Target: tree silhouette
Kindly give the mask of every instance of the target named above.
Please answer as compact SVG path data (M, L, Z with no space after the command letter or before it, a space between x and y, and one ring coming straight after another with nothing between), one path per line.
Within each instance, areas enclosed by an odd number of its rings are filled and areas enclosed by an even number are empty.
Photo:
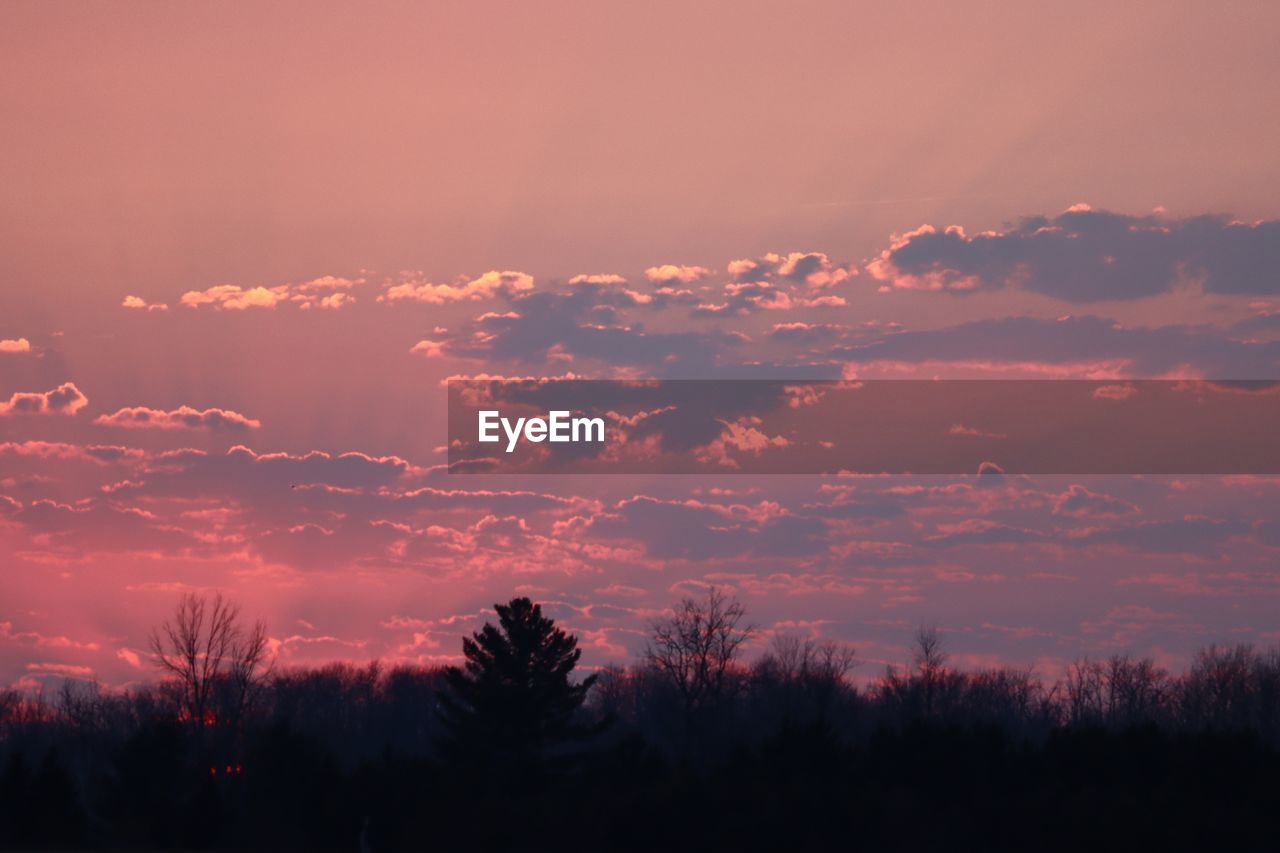
M713 587L702 600L685 597L672 611L670 617L653 622L651 637L646 650L646 657L651 667L662 675L679 693L687 717L706 705L713 705L723 699L740 648L753 633L753 627L741 625L746 610L736 599L726 596Z
M211 597L187 593L181 597L172 617L153 630L149 641L154 665L175 681L180 691L180 702L183 716L197 726L206 726L216 722L238 724L246 708L265 676L268 662L268 645L265 625L260 621L245 630L240 621L240 608L218 593Z
M507 605L495 604L500 626L488 624L463 641L464 667L448 667L444 674L449 690L439 694L439 713L451 736L450 743L471 756L482 755L511 760L538 761L552 747L583 735L586 731L575 724L574 717L596 679L594 674L575 685L569 678L581 655L576 638L558 627L528 598L513 598Z

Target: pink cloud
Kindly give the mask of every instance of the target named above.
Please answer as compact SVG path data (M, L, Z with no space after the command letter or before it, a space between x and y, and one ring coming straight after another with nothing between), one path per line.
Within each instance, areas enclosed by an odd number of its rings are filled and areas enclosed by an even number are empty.
M1007 438L1007 434L986 431L960 423L955 423L948 429L948 434L952 435L961 436L991 438L996 438L1000 439Z
M213 431L235 431L260 428L261 422L233 411L215 408L200 410L187 406L182 406L174 410L166 411L142 407L122 408L112 414L98 417L93 423L101 425L131 428L208 430Z
M570 285L588 284L609 285L625 285L627 280L624 276L616 274L579 274L568 280Z
M436 358L443 355L446 343L423 339L410 348L410 352L414 354L419 354L429 358Z
M299 307L302 311L314 308L335 310L355 302L355 297L347 292L337 292L300 302Z
M1137 388L1131 384L1126 383L1124 384L1108 385L1099 387L1093 391L1092 396L1099 399L1120 400L1125 400L1137 393Z
M759 417L744 417L732 422L722 421L724 428L720 436L709 444L702 455L706 458L724 466L732 468L737 467L737 463L728 452L731 449L757 456L769 449L786 447L791 444L786 438L780 435L769 436L758 428L762 422Z
M88 679L93 678L95 674L91 667L80 665L57 663L32 662L26 665L27 671L40 675L49 675L67 678Z
M250 308L274 308L279 304L293 304L303 310L314 308L325 309L337 309L355 302L355 297L349 292L352 288L364 283L364 279L350 279L332 276L324 276L298 284L284 284L271 287L257 286L247 288L231 284L218 285L200 291L194 290L185 292L180 300L181 304L194 308L207 305L219 310L246 310ZM136 297L126 297L125 307L141 308L146 303ZM131 305L130 300L138 300Z
M7 402L0 402L0 416L15 414L46 414L73 415L88 404L88 398L71 382L67 382L50 391L42 392L18 392L13 394Z
M669 285L678 283L683 284L690 284L711 275L711 271L701 266L688 266L667 264L647 268L644 273L647 280L651 283Z
M168 305L164 303L149 303L142 298L134 295L127 295L122 302L122 307L137 310L144 310L149 312L164 311L168 311Z
M100 646L95 642L78 641L64 635L48 635L35 631L15 631L13 623L9 621L0 622L0 641L9 641L41 648L52 648L95 651Z
M1058 515L1083 518L1113 518L1123 515L1140 512L1138 507L1126 501L1092 491L1079 484L1073 484L1063 493L1053 497L1053 514Z
M785 255L770 252L757 258L733 260L727 265L726 270L733 281L739 283L757 282L775 279L784 279L796 284L802 284L812 289L826 289L843 282L857 274L857 270L851 265L834 264L826 254L821 252L792 252Z
M357 285L364 283L364 279L350 279L326 275L302 283L295 286L295 290L304 293L329 291L329 292L349 290Z
M135 461L145 458L145 452L137 449L113 445L90 445L84 446L66 443L31 440L18 443L12 442L0 443L0 456L7 455L45 460L91 461L100 464L109 464L124 461Z
M180 299L181 304L194 308L204 305L208 305L221 310L245 310L249 308L273 308L288 297L288 286L268 288L259 286L246 289L236 285L226 284L208 288L202 291L187 291Z
M485 299L501 294L511 294L532 290L534 286L534 278L524 272L491 270L474 279L461 279L453 284L436 284L412 279L390 287L378 299L381 303L408 300L438 305L456 301Z

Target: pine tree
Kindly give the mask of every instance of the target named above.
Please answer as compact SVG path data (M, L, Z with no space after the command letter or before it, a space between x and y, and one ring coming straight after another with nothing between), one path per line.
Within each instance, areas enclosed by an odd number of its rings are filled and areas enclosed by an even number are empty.
M463 641L464 667L449 667L444 674L449 690L439 696L439 712L451 736L449 745L469 757L521 761L538 761L554 748L587 733L575 723L575 715L596 679L595 674L574 685L569 678L581 655L576 638L558 627L528 598L514 598L507 605L495 604L500 626L488 624Z

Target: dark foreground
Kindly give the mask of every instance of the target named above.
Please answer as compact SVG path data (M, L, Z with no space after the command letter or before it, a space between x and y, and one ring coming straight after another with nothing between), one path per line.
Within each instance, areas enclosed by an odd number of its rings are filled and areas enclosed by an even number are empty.
M527 765L431 760L390 753L347 769L317 740L280 725L257 734L240 767L209 772L178 727L155 725L137 732L85 790L76 784L55 752L33 764L11 756L0 778L0 836L8 849L66 848L324 850L1027 850L1129 849L1275 850L1280 833L1280 754L1250 734L1167 734L1152 725L1123 731L1057 730L1036 744L1012 740L996 728L911 726L899 732L879 731L861 745L845 745L821 721L782 729L754 746L735 749L702 767L664 755L630 736L578 757Z

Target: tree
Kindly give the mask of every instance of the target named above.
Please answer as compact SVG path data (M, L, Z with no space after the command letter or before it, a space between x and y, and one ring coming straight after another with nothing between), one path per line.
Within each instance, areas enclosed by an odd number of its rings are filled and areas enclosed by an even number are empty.
M773 690L780 695L787 714L797 714L804 705L820 718L825 717L840 694L849 688L845 678L858 663L855 650L849 646L830 641L819 642L815 639L786 634L774 634L767 652L756 663L753 672L756 689Z
M266 627L260 620L247 628L240 622L240 605L227 601L219 592L212 597L189 593L182 596L171 618L152 631L150 645L154 665L175 679L178 690L181 716L200 727L220 722L237 724L269 669Z
M927 716L934 714L940 683L944 680L946 673L945 667L948 656L944 650L943 642L936 625L921 625L917 631L915 639L916 648L913 659L920 677L924 695L924 712Z
M674 608L671 617L653 623L651 637L646 650L647 663L664 676L680 695L687 717L701 708L715 704L724 697L740 647L753 634L753 627L741 624L746 610L737 600L726 596L713 587L701 601L687 596Z
M448 689L439 695L439 713L451 736L452 745L473 756L481 754L508 759L537 761L551 748L588 733L575 723L575 716L597 678L593 674L575 685L569 679L581 655L576 638L542 615L540 606L523 597L513 599L506 605L494 604L500 626L489 624L462 641L465 665L448 667L444 673Z

